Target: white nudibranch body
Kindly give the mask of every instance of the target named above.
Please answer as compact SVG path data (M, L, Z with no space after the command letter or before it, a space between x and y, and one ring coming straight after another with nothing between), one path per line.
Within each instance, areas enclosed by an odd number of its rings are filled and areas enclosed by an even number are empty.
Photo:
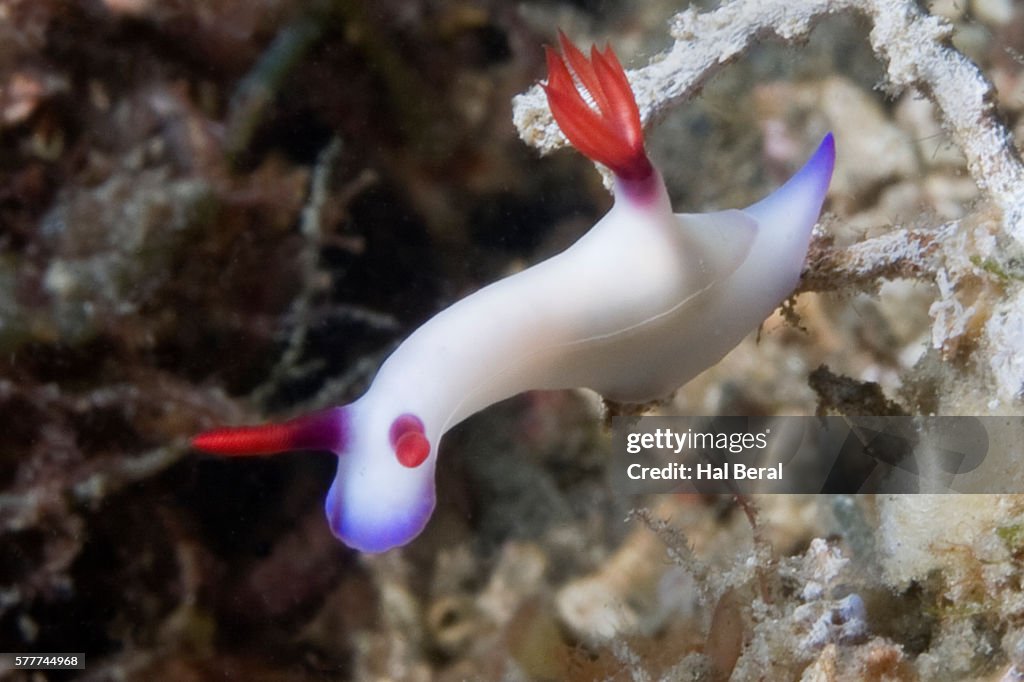
M257 454L314 447L332 449L339 454L338 472L327 497L326 510L332 530L346 545L377 553L408 542L426 526L434 506L434 475L441 436L454 425L489 405L527 390L587 387L616 402L644 402L665 397L718 360L767 317L795 288L832 173L835 146L829 134L802 170L767 198L745 209L703 214L673 214L661 175L647 161L637 109L622 68L611 51L592 50L589 61L564 38L561 45L573 72L549 49L549 80L545 87L555 119L575 147L616 172L615 205L587 234L564 252L484 288L445 309L418 329L385 361L368 392L352 404L279 425L213 430L194 439L197 448L224 454ZM596 111L581 99L576 83L587 89Z

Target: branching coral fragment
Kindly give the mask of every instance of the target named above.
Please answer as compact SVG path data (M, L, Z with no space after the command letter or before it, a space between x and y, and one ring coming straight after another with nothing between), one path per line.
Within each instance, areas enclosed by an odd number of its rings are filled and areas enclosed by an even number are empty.
M879 237L868 239L845 248L836 249L828 238L820 237L812 241L807 262L798 291L836 291L853 286L867 289L877 284L880 279L913 278L930 279L941 259L941 245L957 227L954 223L934 229L899 228Z

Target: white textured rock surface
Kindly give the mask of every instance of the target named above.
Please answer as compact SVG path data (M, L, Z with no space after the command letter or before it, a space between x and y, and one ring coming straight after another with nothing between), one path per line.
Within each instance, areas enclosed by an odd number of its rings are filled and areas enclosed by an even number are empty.
M922 581L934 570L945 571L952 580L975 571L987 552L994 550L998 540L995 531L1020 503L1014 496L996 495L959 495L920 494L916 495L886 495L879 499L880 524L878 541L886 581L895 588L904 589L913 581Z

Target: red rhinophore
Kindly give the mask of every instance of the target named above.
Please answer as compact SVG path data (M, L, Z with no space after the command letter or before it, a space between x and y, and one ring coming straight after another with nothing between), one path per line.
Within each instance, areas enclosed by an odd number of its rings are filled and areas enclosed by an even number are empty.
M619 177L629 180L644 180L654 171L645 152L639 109L623 68L611 48L607 46L603 53L593 45L589 59L559 31L559 40L565 57L560 57L553 49L545 47L549 74L547 83L541 85L547 96L550 108L559 127L574 147L591 159L607 166ZM577 86L577 81L593 101L593 107L585 101Z
M415 468L422 464L428 457L430 450L430 445L428 440L423 433L411 431L402 435L398 440L395 446L395 455L400 464L409 468Z
M339 453L344 450L346 437L344 408L332 408L278 424L244 427L235 427L215 429L195 436L191 442L193 447L210 453L231 456L267 455L290 450L332 450Z
M406 413L399 416L392 423L389 434L389 439L394 449L396 457L400 464L409 468L416 468L425 461L429 455L430 445L425 435L423 422L415 415Z

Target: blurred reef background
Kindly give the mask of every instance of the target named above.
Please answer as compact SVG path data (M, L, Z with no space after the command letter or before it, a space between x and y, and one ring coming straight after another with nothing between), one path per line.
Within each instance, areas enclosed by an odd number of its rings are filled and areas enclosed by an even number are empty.
M628 69L644 66L685 38L687 23L717 4L686 6L663 0L482 0L0 0L0 652L85 651L86 671L41 675L0 668L0 679L169 680L1021 680L1024 671L1024 497L801 497L617 499L604 468L611 447L597 397L581 392L522 395L475 416L446 437L438 472L439 506L425 533L408 547L379 556L360 556L331 537L321 507L335 464L327 453L227 462L189 451L188 436L215 425L254 423L356 398L389 352L424 320L467 293L569 246L611 205L600 175L581 155L566 150L540 158L528 126L513 125L513 98L544 78L543 47L560 27L579 44L611 42ZM648 146L680 212L749 205L789 177L829 129L836 133L840 158L802 293L722 361L660 408L665 414L1019 414L1024 326L1019 308L1024 258L1003 232L1005 206L978 189L988 178L961 149L962 136L918 90L891 87L895 71L875 57L866 16L836 11L795 47L765 36L693 93L651 117ZM924 9L948 24L949 40L992 81L991 108L1013 142L1024 130L1024 6L1009 0L934 0Z

